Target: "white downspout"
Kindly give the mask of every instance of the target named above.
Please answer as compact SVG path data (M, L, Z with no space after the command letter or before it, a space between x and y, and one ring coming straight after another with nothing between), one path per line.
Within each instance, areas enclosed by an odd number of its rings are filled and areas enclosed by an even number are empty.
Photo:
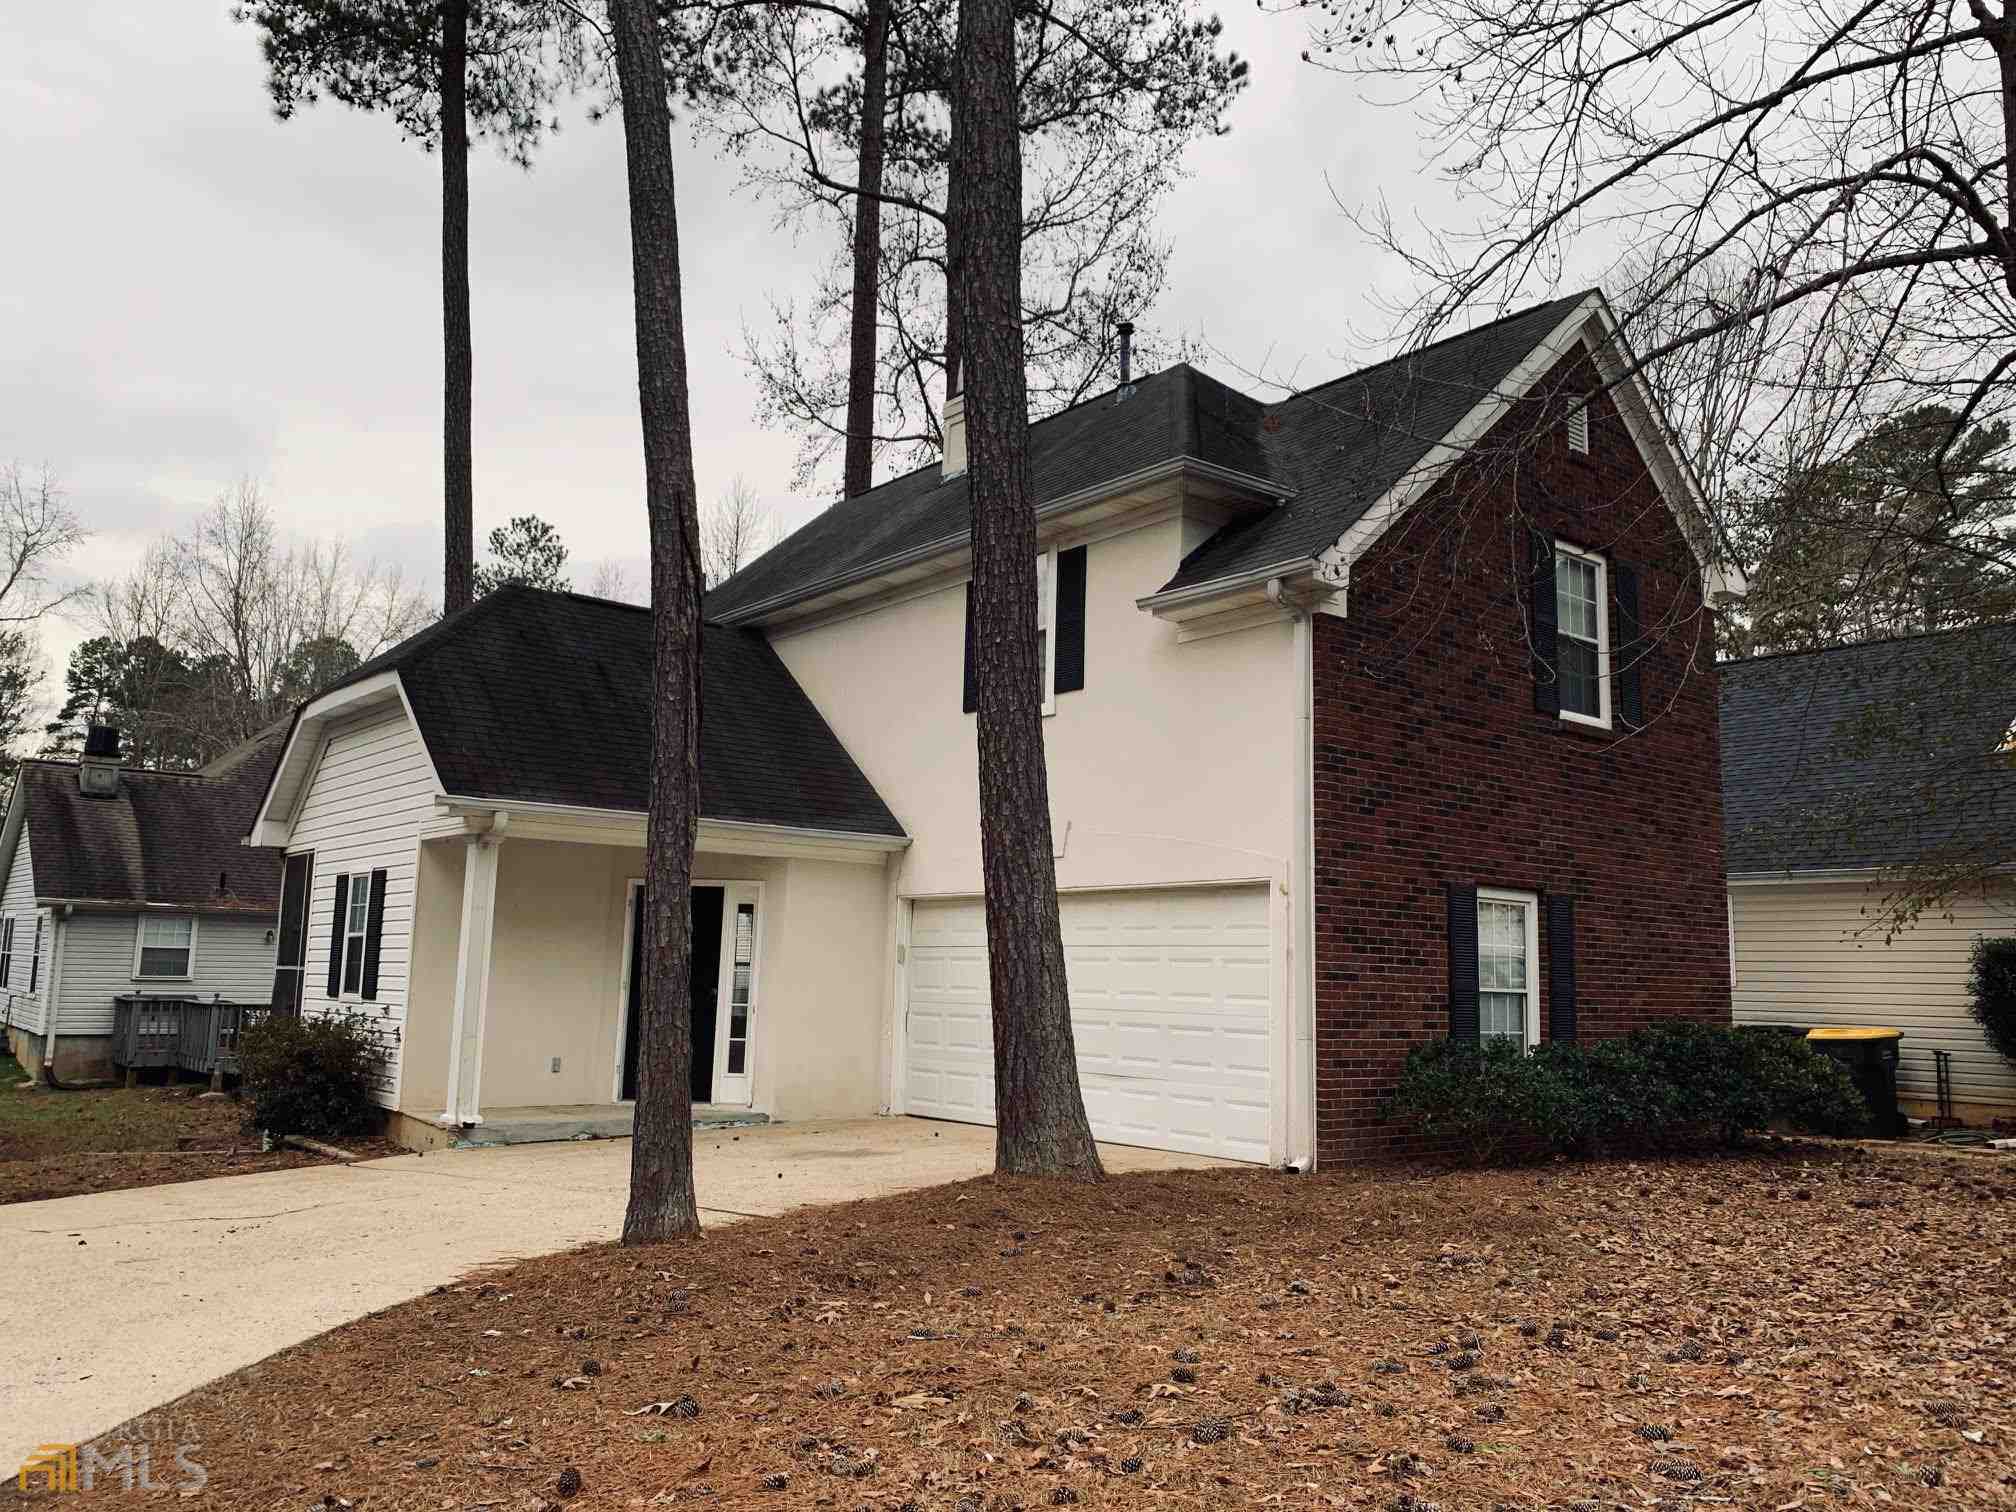
M1287 1167L1304 1173L1315 1167L1314 961L1313 664L1313 613L1287 597L1282 578L1269 579L1265 590L1269 600L1293 616L1295 707L1293 739L1296 758L1293 871L1291 882L1292 1026L1287 1088L1289 1144Z

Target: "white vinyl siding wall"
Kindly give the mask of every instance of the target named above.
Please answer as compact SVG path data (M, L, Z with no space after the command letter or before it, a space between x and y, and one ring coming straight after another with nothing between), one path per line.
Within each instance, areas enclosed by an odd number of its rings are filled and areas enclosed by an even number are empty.
M274 919L203 915L197 925L194 973L190 979L135 979L134 968L139 915L133 912L78 912L61 922L63 941L57 1029L58 1035L104 1035L112 1032L115 996L135 993L208 998L220 996L228 1001L264 1003L270 995L275 946L266 939ZM46 984L50 963L50 942L45 931L43 979Z
M1972 941L1978 935L2016 935L2016 891L1991 900L1967 899L1954 906L1952 920L1932 913L1886 946L1881 933L1857 934L1870 921L1860 911L1881 901L1861 883L1742 885L1731 888L1734 946L1733 1014L1738 1023L1873 1025L1901 1029L1900 1093L1930 1103L1936 1096L1934 1049L1952 1052L1955 1103L2016 1105L2016 1071L1989 1048L1969 1014L1967 989Z
M0 985L8 1001L0 1009L0 1016L16 1027L41 1034L45 1028L42 986L46 985L46 975L37 978L38 989L33 995L28 992L35 938L36 910L29 832L23 824L12 866L0 891L0 914L16 919L13 957L6 981ZM46 957L48 942L45 938L44 949Z
M308 914L303 1003L304 1013L355 1012L364 1014L379 1032L388 1057L379 1100L393 1107L407 1013L407 989L418 836L423 823L433 816L434 780L424 746L403 710L392 710L332 727L291 828L288 852L314 851L313 875ZM380 869L387 872L376 1001L364 1003L353 993L334 1003L327 993L336 877Z

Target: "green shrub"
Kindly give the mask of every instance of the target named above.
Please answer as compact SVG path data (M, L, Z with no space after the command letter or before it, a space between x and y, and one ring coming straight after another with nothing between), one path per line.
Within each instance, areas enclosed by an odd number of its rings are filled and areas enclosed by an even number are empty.
M2006 1059L2016 1063L2016 939L1977 937L1973 943L1970 982L1970 1009L1991 1047Z
M243 1031L239 1046L243 1090L251 1105L249 1123L278 1137L295 1134L317 1137L340 1137L373 1131L382 1114L369 1095L384 1069L385 1055L367 1020L360 1015L305 1016L274 1014L261 1017Z
M1849 1134L1866 1127L1868 1111L1844 1068L1794 1035L1767 1029L1717 1027L1676 1021L1596 1044L1546 1043L1529 1053L1504 1041L1479 1044L1437 1040L1411 1052L1387 1111L1411 1120L1422 1133L1446 1141L1479 1160L1503 1151L1576 1153L1667 1148L1717 1138L1731 1142L1751 1130L1784 1123L1812 1133Z

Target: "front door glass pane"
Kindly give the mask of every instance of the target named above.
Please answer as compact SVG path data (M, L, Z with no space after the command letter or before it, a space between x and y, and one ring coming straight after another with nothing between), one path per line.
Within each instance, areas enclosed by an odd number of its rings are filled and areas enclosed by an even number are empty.
M746 1067L753 969L754 902L737 904L734 924L729 1030L725 1072L730 1075L743 1075Z

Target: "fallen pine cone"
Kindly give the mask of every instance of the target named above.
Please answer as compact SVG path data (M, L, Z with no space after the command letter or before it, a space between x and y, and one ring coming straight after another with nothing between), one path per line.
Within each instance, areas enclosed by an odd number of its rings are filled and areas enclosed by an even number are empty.
M1231 1436L1230 1424L1218 1419L1207 1418L1199 1420L1192 1428L1190 1436L1193 1443L1202 1446L1209 1446L1224 1442Z
M781 1491L787 1489L789 1482L788 1474L774 1473L763 1477L761 1483L763 1489L769 1491Z
M557 1495L564 1499L573 1497L582 1489L582 1475L577 1468L570 1466L563 1469L557 1479L555 1487Z
M1650 1442L1666 1442L1671 1440L1672 1434L1667 1428L1654 1424L1642 1424L1633 1429L1634 1434L1641 1439Z

